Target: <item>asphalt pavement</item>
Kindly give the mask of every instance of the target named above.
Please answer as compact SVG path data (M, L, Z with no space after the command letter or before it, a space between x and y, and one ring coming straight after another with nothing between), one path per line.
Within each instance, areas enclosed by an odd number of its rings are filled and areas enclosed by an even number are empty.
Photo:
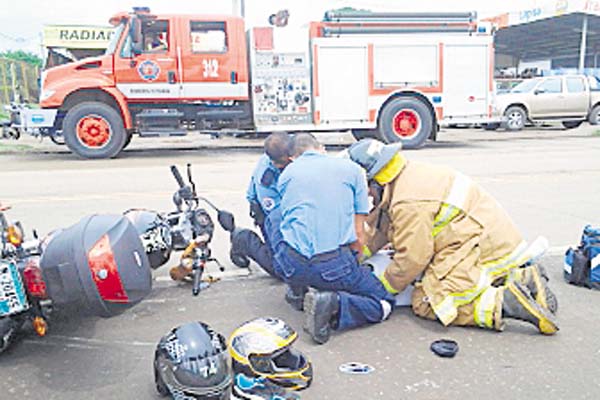
M528 241L544 234L553 246L543 261L551 276L551 286L558 296L560 332L550 338L540 335L529 325L511 320L503 333L468 328L446 327L414 317L409 309L399 309L383 324L334 335L328 344L317 346L302 330L302 314L292 310L283 300L284 286L251 266L251 271L236 269L227 259L228 241L225 233L218 231L213 242L214 253L227 267L223 279L193 298L190 287L168 281L168 265L156 271L153 293L145 300L120 316L109 319L74 319L69 315L56 314L46 338L29 335L0 357L0 399L158 399L153 387L152 360L155 345L161 336L180 323L203 320L227 336L245 320L260 316L281 317L301 333L296 346L314 362L315 379L312 387L301 393L303 399L566 399L597 399L600 392L600 293L567 285L562 279L562 253L567 246L577 242L584 224L599 224L600 184L600 139L595 128L586 126L570 131L555 129L533 130L517 133L458 130L440 132L440 141L418 151L406 151L407 158L449 165L475 178L501 202L513 217ZM80 161L60 147L28 138L19 144L0 140L0 201L13 204L9 216L22 221L26 229L36 228L41 234L70 225L89 213L118 213L135 206L167 211L172 208L170 197L176 186L167 166L191 162L200 193L236 214L239 224L250 226L244 195L248 177L261 152L261 139L214 139L192 136L182 139L134 139L131 147L117 160ZM457 340L460 351L454 359L441 359L429 351L430 342L442 338ZM342 374L338 367L349 360L367 363L376 368L372 374L359 376ZM353 141L349 135L332 134L324 138L333 153ZM208 272L219 275L215 265Z

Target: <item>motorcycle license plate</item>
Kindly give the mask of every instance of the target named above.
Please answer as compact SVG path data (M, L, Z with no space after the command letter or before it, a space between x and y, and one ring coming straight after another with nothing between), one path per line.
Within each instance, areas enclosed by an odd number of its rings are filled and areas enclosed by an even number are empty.
M0 262L0 317L16 314L27 310L29 307L24 288L20 275L15 264L8 262Z

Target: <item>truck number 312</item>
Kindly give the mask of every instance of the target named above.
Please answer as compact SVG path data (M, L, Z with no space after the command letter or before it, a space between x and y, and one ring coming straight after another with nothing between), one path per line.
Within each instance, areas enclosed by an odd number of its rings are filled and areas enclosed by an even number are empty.
M218 73L219 65L218 60L214 59L204 59L203 62L203 77L206 78L216 78L218 77Z

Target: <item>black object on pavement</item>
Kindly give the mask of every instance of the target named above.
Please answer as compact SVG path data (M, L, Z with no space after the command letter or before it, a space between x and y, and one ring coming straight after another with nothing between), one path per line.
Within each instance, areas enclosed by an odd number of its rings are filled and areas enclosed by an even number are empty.
M438 340L433 342L430 347L431 351L437 355L441 357L447 358L451 358L455 356L459 349L458 343L452 340L445 339L441 339L443 340Z

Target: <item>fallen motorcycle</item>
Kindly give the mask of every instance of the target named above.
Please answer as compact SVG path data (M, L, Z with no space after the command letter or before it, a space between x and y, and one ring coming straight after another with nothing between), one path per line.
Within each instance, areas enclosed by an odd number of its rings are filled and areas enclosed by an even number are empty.
M225 231L232 232L235 228L234 216L230 212L220 209L207 199L198 195L191 171L191 165L187 163L187 176L188 184L186 184L176 166L171 166L171 171L179 187L173 195L173 200L176 210L165 214L150 210L142 209L134 209L126 211L124 215L129 218L138 231L152 268L155 269L165 264L169 259L172 250L183 250L179 264L170 270L171 279L179 281L189 280L193 282L192 291L193 295L198 295L202 287L202 279L207 263L212 262L216 263L222 272L224 268L216 258L212 257L210 246L215 226L211 217L205 208L201 208L202 203L216 212L218 222ZM208 278L207 283L212 280Z
M115 215L93 215L66 229L56 231L40 241L34 231L33 239L26 241L21 224L9 222L5 215L9 207L0 207L0 352L6 350L29 324L39 336L46 336L50 315L59 308L76 309L84 316L92 315L106 317L117 315L139 302L150 293L152 282L149 262L136 230L126 217Z

